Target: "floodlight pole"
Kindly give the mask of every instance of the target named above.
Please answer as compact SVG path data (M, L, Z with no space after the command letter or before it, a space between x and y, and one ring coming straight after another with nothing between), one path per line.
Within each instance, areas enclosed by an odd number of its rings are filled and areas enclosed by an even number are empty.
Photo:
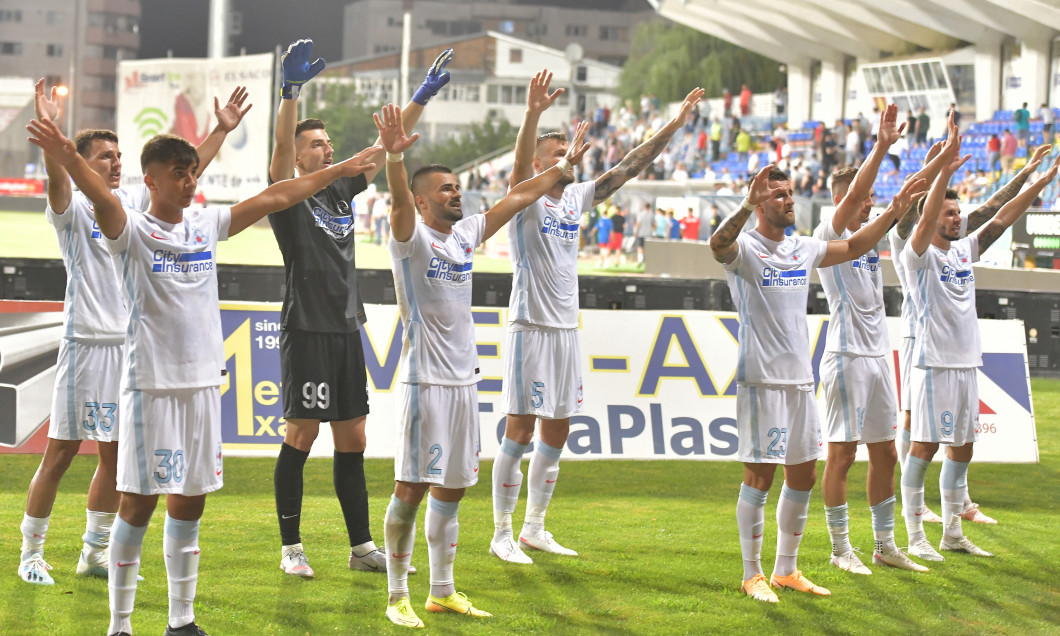
M212 59L219 59L226 56L228 45L228 19L230 11L229 0L210 0L209 15L208 46L208 57Z

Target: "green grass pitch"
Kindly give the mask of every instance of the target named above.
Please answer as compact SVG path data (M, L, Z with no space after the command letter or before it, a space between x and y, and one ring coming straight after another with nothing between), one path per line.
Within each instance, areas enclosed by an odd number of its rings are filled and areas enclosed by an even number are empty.
M954 554L922 575L875 566L872 577L845 574L826 564L829 548L819 487L815 489L799 563L810 578L834 591L829 599L782 592L780 605L770 606L742 597L737 588L742 574L734 511L742 471L736 462L567 461L547 522L563 543L581 551L577 559L533 553L533 566L506 565L486 554L492 531L488 461L482 463L482 482L468 492L460 510L461 532L456 568L457 588L496 617L478 621L455 615L434 616L420 609L430 633L696 634L703 633L952 633L1035 634L1056 633L1060 624L1060 545L1056 528L1060 527L1060 441L1060 380L1033 381L1041 460L1039 465L974 464L969 476L972 495L1001 525L989 527L966 523L966 531L978 544L998 554L993 560ZM347 570L348 544L331 486L331 460L308 461L302 536L318 578L308 582L283 575L278 568L279 542L272 491L273 459L228 459L225 489L209 497L201 531L202 554L196 620L214 635L399 633L384 617L386 576ZM20 523L27 484L39 460L34 456L2 456L0 466L0 634L103 634L108 620L106 583L74 575L84 522L85 494L95 460L80 456L64 480L53 513L46 553L57 583L54 587L31 587L17 579ZM133 624L136 634L161 634L167 619L166 578L161 551L162 517L158 512L147 535ZM865 464L856 464L850 475L851 539L871 554L872 536L864 490ZM375 537L382 543L382 516L392 487L392 462L366 461ZM415 607L422 608L429 586L421 507L413 563L422 570L409 579ZM772 566L778 482L770 496L763 556L766 572ZM938 461L928 475L928 503L938 510ZM928 537L937 542L942 528L929 525ZM904 526L899 518L896 532L903 546Z

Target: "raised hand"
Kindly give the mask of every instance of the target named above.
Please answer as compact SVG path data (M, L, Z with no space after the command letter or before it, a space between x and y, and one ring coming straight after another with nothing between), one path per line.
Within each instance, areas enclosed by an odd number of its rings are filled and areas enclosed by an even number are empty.
M52 121L57 121L61 113L61 109L60 98L57 91L58 86L53 86L50 91L50 97L46 96L45 92L44 79L42 78L36 83L35 88L34 102L37 120L42 120L46 118Z
M1060 153L1058 155L1049 168L1043 177L1043 178L1047 180L1047 183L1052 181L1056 177L1058 170L1060 167Z
M403 129L401 110L397 105L391 103L382 108L382 119L379 114L373 113L373 118L379 132L380 142L387 153L394 154L402 153L414 144L420 133L414 133L408 137Z
M531 81L529 87L527 95L527 106L528 110L538 114L548 109L565 90L564 88L559 88L550 94L549 87L553 74L546 69L537 73Z
M927 153L923 162L925 166L933 160L943 149L945 144L945 140L937 140L931 147Z
M1037 147L1034 154L1021 171L1025 174L1029 175L1037 170L1045 158L1052 149L1051 145L1046 144Z
M679 127L685 124L694 107L699 103L705 93L704 89L697 87L690 92L682 103L679 112L672 121Z
M584 142L589 126L588 121L581 121L578 125L573 139L568 147L567 152L564 157L573 167L581 162L586 152L591 144Z
M243 117L251 108L253 104L248 104L246 108L242 108L248 96L248 94L245 86L239 86L233 92L228 101L222 109L216 96L214 97L215 115L217 119L217 125L227 133L233 131L239 124Z
M901 215L920 199L927 195L930 185L924 178L914 179L910 178L905 182L900 190L893 198L889 207L890 211L896 215Z
M326 64L325 60L320 57L311 62L313 43L311 39L300 39L290 44L288 48L281 56L281 65L283 73L283 82L280 96L284 99L297 99L302 86L325 68Z
M770 188L768 184L769 173L773 168L775 164L768 164L757 173L750 185L747 196L747 200L751 205L756 207L775 196L784 192L784 188L780 187L774 188Z
M943 171L946 175L951 176L957 172L971 157L971 153L962 157L960 156L961 142L961 135L955 135L956 141L951 145L948 138L947 142L948 150L951 153L947 162L943 167Z
M886 106L880 118L880 124L877 136L878 143L882 143L885 147L889 147L898 141L905 129L905 125L904 121L900 126L897 123L898 110L897 105L892 103Z
M332 166L339 170L342 176L355 176L376 168L376 164L368 161L368 158L379 152L382 148L381 146L373 145L361 151L347 159Z
M76 162L78 156L75 142L65 137L57 125L51 120L47 118L33 120L25 127L30 134L28 140L40 148L53 159L67 169Z
M438 91L447 84L450 78L450 73L444 69L453 58L453 49L451 48L442 52L435 60L429 69L425 79L419 88L412 97L412 101L421 105L426 105L429 100L436 95Z

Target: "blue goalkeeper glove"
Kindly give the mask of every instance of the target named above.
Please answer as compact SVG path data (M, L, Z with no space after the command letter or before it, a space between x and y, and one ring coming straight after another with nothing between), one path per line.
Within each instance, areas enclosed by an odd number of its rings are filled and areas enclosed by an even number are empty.
M282 99L297 99L302 86L325 68L326 63L324 59L318 58L314 61L310 62L313 41L309 39L302 39L291 43L286 52L281 55L281 64L283 75L281 94Z
M446 50L437 57L429 70L423 83L412 97L412 101L421 105L426 105L429 100L436 95L439 90L447 84L450 79L450 73L444 70L446 66L452 59L454 50L450 48Z

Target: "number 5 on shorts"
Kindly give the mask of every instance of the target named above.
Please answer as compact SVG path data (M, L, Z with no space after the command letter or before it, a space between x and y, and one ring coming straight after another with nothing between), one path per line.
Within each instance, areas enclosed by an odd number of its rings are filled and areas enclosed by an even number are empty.
M541 408L543 404L543 396L542 391L544 387L544 382L531 382L531 401L533 408Z

